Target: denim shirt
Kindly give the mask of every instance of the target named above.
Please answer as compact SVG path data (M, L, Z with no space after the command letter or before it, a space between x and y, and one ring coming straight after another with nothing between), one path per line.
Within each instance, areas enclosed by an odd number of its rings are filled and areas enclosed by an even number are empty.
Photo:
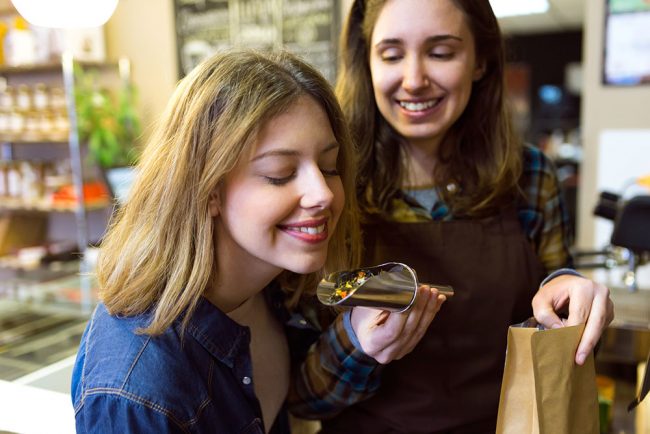
M261 409L254 392L249 329L236 323L202 297L184 332L178 320L164 334L154 337L135 333L138 329L147 325L151 318L149 313L131 317L111 316L102 304L98 305L83 335L72 377L72 395L78 433L265 433ZM290 433L287 414L283 408L278 415L270 432L274 434Z

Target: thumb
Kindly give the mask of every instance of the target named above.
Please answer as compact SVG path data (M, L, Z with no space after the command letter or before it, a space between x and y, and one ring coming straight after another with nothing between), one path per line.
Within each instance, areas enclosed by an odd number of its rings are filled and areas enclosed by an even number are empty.
M553 329L560 328L564 326L563 322L560 318L550 306L538 309L534 311L534 316L538 323L542 325L548 329Z

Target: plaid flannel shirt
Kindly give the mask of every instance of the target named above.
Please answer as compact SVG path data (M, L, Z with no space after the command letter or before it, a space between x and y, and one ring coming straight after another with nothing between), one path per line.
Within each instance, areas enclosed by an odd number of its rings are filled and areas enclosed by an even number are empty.
M288 402L290 411L299 417L320 419L337 413L346 407L369 397L379 388L380 365L361 351L360 346L350 324L350 316L347 312L339 315L308 352L304 361L294 373L294 380L290 389ZM525 200L517 204L517 214L523 231L532 244L547 272L570 265L568 215L554 165L540 150L532 147L524 147L524 166L520 185L524 192ZM407 199L394 199L392 219L402 222L411 222L431 220L454 220L453 216L445 204L439 200L430 211ZM304 312L302 317L309 317Z
M530 146L524 147L523 170L519 185L523 191L525 200L518 201L516 205L518 219L524 233L533 246L547 272L572 265L572 259L569 251L570 237L568 213L554 165L550 159L540 150ZM443 201L439 200L429 209L425 209L405 193L404 197L393 199L393 211L391 217L397 222L414 222L432 220L453 220L455 217Z

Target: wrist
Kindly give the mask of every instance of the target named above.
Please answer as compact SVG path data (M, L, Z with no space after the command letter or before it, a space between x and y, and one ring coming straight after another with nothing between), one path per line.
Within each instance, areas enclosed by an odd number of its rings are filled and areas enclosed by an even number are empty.
M579 277L585 277L575 270L570 268L562 268L556 270L551 273L540 283L539 288L543 287L545 285L557 277L564 275L571 275Z

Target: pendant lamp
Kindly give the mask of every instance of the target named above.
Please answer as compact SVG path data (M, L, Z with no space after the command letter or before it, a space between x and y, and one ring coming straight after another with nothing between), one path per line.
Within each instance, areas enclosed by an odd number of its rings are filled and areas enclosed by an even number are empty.
M495 15L499 18L524 15L538 14L547 12L549 9L549 0L489 0Z
M119 0L11 0L16 9L21 16L30 23L37 26L55 28L73 28L96 27L100 26L106 23L113 13Z

